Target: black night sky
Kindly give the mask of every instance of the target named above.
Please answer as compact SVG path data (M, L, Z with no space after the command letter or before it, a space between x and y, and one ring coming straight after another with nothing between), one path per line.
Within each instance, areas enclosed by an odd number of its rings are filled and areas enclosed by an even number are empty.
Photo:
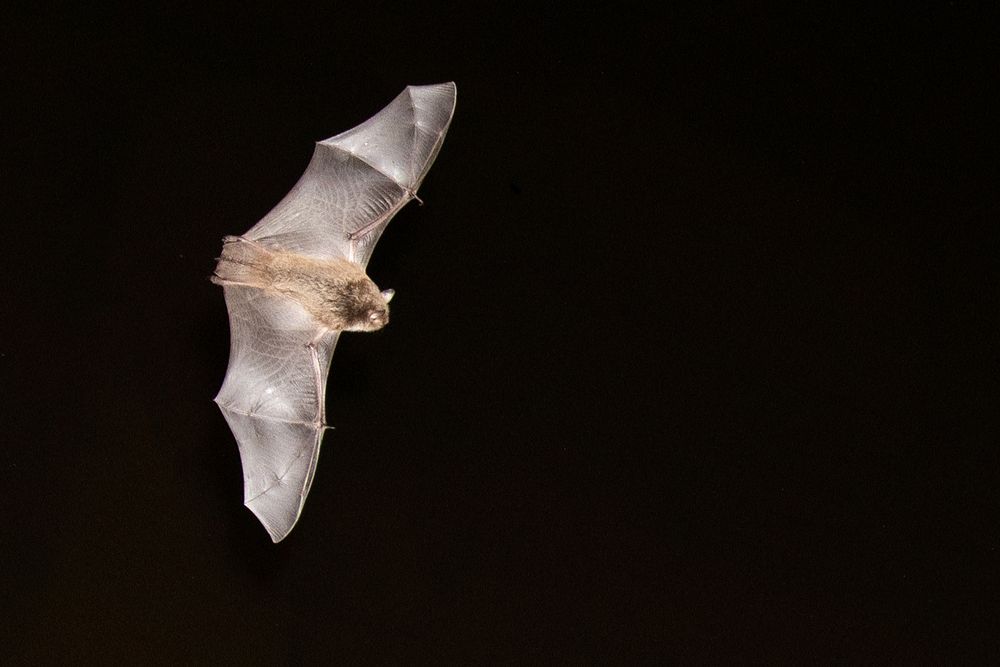
M995 249L989 240L997 218L995 25L958 2L876 13L839 9L671 11L485 9L373 2L308 9L33 10L3 19L4 251L0 333L4 495L0 558L4 656L12 664L832 664L986 664L1000 662L1000 627L991 609L1000 595L1000 500ZM392 323L380 333L342 335L327 386L328 434L304 514L289 538L275 546L243 502L237 446L213 399L226 370L229 331L222 291L208 281L224 235L247 231L295 184L317 142L369 118L408 84L456 81L459 100L448 138L415 203L394 218L367 269L378 285L396 289Z

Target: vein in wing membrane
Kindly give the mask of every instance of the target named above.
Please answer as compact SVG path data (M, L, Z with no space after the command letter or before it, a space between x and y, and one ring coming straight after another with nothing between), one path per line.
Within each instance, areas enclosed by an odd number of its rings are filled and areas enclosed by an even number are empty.
M253 288L227 285L224 290L230 315L231 335L230 359L226 379L216 399L238 442L244 471L245 503L259 518L275 541L282 539L296 523L311 484L325 427L324 418L325 384L338 332L329 332L316 342L315 353L309 346L319 331L314 321L299 304L280 295Z

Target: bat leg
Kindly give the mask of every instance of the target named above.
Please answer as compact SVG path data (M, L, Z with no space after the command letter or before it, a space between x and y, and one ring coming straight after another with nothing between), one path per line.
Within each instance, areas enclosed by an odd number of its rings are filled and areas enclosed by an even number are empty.
M250 287L260 289L261 285L257 284L228 280L215 275L213 275L208 278L215 284L223 286L233 286Z
M233 243L243 243L251 245L266 250L264 246L258 242L241 236L228 235L223 237L224 244Z

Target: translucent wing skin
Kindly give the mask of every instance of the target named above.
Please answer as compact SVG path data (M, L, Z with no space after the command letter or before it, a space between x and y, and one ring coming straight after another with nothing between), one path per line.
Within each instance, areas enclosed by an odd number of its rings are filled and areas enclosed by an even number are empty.
M246 505L258 517L275 543L284 539L297 522L312 482L325 429L325 389L332 355L340 332L324 328L294 299L272 289L216 279L224 288L231 329L230 360L223 385L216 399L237 440L243 465ZM316 258L345 258L365 267L376 242L394 213L412 199L437 154L454 111L456 91L454 83L407 88L377 115L355 128L318 144L308 168L289 194L243 237L268 247Z
M216 400L238 442L244 473L244 503L259 518L275 543L286 537L297 521L312 482L323 433L327 427L324 416L326 378L339 332L321 332L312 317L298 303L279 294L250 287L227 285L224 289L230 318L231 336L230 358L225 380Z
M379 113L355 128L318 143L310 163L298 182L283 200L244 236L269 247L293 251L316 258L343 257L366 267L379 237L394 213L412 199L439 151L453 114L456 98L454 82L427 86L409 86Z

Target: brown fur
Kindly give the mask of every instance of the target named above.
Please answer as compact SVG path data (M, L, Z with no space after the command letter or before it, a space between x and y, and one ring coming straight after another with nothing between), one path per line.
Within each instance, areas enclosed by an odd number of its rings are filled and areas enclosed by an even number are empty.
M322 325L332 330L367 331L379 329L389 322L388 305L376 286L358 265L344 259L316 259L285 251L268 249L255 242L238 237L226 237L222 254L212 279L217 284L237 284L279 292L299 302Z

